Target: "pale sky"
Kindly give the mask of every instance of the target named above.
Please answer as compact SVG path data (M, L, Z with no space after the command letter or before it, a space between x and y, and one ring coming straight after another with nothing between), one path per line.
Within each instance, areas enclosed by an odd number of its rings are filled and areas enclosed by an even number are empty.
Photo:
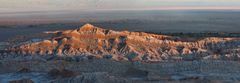
M83 11L90 10L136 10L161 9L240 9L240 0L0 0L0 12L12 12L31 11L40 11L69 10L85 10Z

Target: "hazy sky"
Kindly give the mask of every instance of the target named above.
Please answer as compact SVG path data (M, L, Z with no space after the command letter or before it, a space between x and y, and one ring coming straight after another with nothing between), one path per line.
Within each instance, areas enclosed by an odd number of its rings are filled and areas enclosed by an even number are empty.
M138 10L145 9L240 9L240 0L0 0L0 12L7 12L26 11L43 11L62 10L117 10L134 9Z

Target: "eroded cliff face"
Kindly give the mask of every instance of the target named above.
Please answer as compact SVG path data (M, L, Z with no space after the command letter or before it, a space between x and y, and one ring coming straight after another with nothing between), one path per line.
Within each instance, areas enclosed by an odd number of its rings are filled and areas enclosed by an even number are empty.
M140 60L153 61L157 61L173 59L179 59L177 60L186 59L210 59L208 58L215 59L238 59L240 55L240 38L221 38L213 37L200 39L190 40L177 37L162 35L152 34L141 32L116 31L99 28L94 26L90 24L87 24L78 29L62 31L48 32L44 32L47 34L55 34L55 36L49 39L45 39L40 41L33 42L21 44L20 45L4 50L7 52L1 52L1 55L9 55L7 54L16 55L33 55L66 56L86 56L90 55L94 56L99 57L110 55L116 60L128 60L135 61Z

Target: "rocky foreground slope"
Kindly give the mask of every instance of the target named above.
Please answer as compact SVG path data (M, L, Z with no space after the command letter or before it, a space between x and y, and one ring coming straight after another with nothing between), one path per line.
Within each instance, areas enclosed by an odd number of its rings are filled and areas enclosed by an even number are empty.
M194 38L183 38L171 36L152 34L141 32L117 31L109 30L97 27L90 24L86 24L80 28L73 30L60 31L50 32L45 32L45 34L54 35L50 38L44 39L35 39L15 45L11 47L0 52L1 57L9 56L26 55L30 55L35 56L33 55L62 56L94 56L99 58L106 57L110 57L115 60L125 60L136 61L140 60L145 61L150 61L173 60L194 60L211 59L238 60L240 57L240 38L225 38L211 37L198 39Z
M99 60L85 61L76 62L56 61L49 61L45 62L33 61L25 61L21 62L17 61L0 61L0 83L240 83L240 73L239 71L240 67L240 63L236 61L193 61L171 62L161 62L153 64L145 63L130 63L115 61L104 59L97 59Z

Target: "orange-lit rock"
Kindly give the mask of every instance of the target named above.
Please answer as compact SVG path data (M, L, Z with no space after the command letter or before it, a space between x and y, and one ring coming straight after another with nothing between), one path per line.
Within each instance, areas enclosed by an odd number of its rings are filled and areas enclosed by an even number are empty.
M163 35L152 34L141 32L116 31L96 27L90 24L87 24L78 29L52 32L47 32L50 34L59 34L50 39L42 40L44 41L23 44L9 49L9 51L13 51L19 54L28 54L49 55L55 55L74 56L87 54L96 55L113 55L113 57L124 57L125 60L130 53L134 53L136 57L140 59L146 54L152 60L161 60L166 59L166 57L176 56L181 55L190 55L193 53L201 55L201 54L206 53L204 54L211 53L218 53L214 51L219 49L230 48L239 48L240 44L239 42L239 38L221 38L213 37L205 38L198 40L192 40L190 41L179 38L178 37L178 41L174 40L175 37ZM219 54L214 54L217 55Z

